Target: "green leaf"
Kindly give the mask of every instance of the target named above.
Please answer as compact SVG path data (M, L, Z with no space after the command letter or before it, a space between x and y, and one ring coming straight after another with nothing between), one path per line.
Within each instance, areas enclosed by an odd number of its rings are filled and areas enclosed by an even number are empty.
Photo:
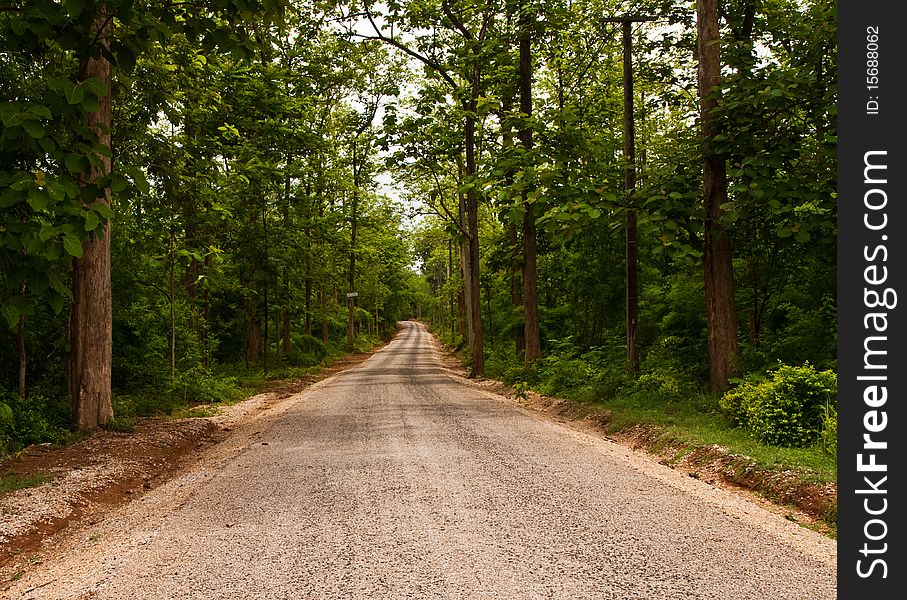
M53 202L59 202L63 201L66 197L66 195L64 187L58 183L54 181L48 181L45 185L45 189Z
M85 95L81 103L81 106L84 111L90 113L94 113L98 112L99 108L99 102L96 96L90 95Z
M14 328L19 324L20 314L17 308L8 303L4 303L0 305L0 314L5 318L10 329Z
M49 202L49 195L45 190L36 188L30 188L28 195L28 204L34 211L39 212L45 209Z
M30 293L36 296L43 294L49 288L49 280L45 272L37 271L30 274L28 278L28 288Z
M11 407L4 403L0 403L0 422L4 423L9 426L11 426L15 424L13 413Z
M39 233L39 239L43 242L45 242L57 235L57 229L51 225L47 223L42 223Z
M64 0L63 4L65 8L69 14L73 19L77 18L81 15L85 8L88 0Z
M52 294L48 299L48 303L53 310L55 314L59 315L62 311L64 306L64 297L60 295Z
M106 96L108 92L105 84L98 78L89 78L81 82L82 87L83 86L95 96Z
M92 147L92 151L98 155L109 157L112 157L112 152L109 146L102 144L96 144Z
M81 104L84 98L84 88L77 84L76 84L71 87L67 87L66 93L66 97L67 101L70 105L74 105Z
M136 60L135 53L128 47L122 45L113 51L116 61L116 66L126 72L130 72L135 68Z
M86 232L93 232L97 228L100 223L100 218L97 212L93 210L89 210L86 214L84 224L84 228Z
M34 139L42 139L45 135L45 128L42 124L31 121L26 121L23 126L28 135Z
M49 285L61 298L69 297L70 291L59 271L53 270L48 273Z
M52 138L48 136L41 137L39 141L41 148L45 153L50 154L54 152L57 147L56 142Z
M113 193L119 193L126 189L128 185L128 179L121 174L116 172L111 174L111 182L110 187Z
M74 153L70 153L65 156L64 162L67 169L72 175L80 174L83 170L84 157L82 155Z
M96 212L103 218L108 220L113 218L114 214L110 206L106 204L102 203L98 203L93 207Z
M82 257L83 253L82 242L78 236L72 235L66 235L63 239L63 245L66 252L71 256L78 258Z

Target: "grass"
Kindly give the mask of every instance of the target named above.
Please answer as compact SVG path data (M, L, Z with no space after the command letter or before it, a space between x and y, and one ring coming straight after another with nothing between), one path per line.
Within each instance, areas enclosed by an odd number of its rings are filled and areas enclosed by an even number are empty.
M22 489L37 487L50 480L53 479L53 475L41 474L27 476L23 476L15 474L0 476L0 498L9 493Z
M837 464L834 458L825 452L818 445L804 448L787 448L768 445L760 442L743 430L734 428L717 409L717 402L706 395L688 402L678 401L662 401L650 398L641 403L638 396L625 396L594 403L590 406L610 411L613 419L609 429L614 432L636 425L653 425L663 429L664 438L696 445L717 445L727 448L730 453L748 456L758 467L797 472L805 482L829 483L837 480ZM713 401L715 408L708 408Z

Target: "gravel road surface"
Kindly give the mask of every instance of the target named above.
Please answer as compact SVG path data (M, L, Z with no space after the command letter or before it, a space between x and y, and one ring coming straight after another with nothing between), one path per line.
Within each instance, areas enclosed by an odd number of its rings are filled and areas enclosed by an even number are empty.
M729 493L678 473L626 448L548 420L449 372L442 365L431 337L418 323L406 322L402 334L366 362L323 381L240 427L193 467L46 554L45 562L8 589L11 598L199 599L408 598L520 599L525 598L644 600L677 599L831 600L836 594L835 543Z

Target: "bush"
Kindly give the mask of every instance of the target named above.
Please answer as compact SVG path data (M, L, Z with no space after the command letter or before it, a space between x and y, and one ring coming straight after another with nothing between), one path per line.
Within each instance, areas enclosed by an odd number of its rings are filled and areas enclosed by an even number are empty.
M328 353L328 349L322 341L310 335L304 334L293 336L291 350L286 358L288 365L301 367L314 366L324 360Z
M13 392L0 392L0 456L34 443L63 443L70 437L69 422L71 413L67 399L54 399L36 392L23 399Z
M236 379L232 377L216 377L203 368L196 368L181 373L177 373L176 378L172 383L168 391L167 395L186 404L203 404L225 402L229 402L242 397L243 391L238 385Z
M799 367L781 364L766 380L759 382L747 382L728 392L722 397L719 404L730 420L737 426L747 429L756 437L766 443L779 446L800 447L814 443L826 428L827 407L836 405L837 381L835 373L831 371L817 371L809 364Z

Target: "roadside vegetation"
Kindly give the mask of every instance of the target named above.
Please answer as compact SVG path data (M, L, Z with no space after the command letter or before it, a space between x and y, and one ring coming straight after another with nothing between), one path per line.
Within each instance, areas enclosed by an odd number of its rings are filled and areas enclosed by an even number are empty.
M293 378L346 352L369 347L411 312L412 287L421 284L412 269L404 207L378 190L380 110L396 95L400 66L379 42L352 41L323 11L305 2L227 0L201 3L86 2L11 2L0 15L0 434L0 457L32 443L67 444L97 426L128 431L139 416L199 414L196 405L233 401L277 378Z

